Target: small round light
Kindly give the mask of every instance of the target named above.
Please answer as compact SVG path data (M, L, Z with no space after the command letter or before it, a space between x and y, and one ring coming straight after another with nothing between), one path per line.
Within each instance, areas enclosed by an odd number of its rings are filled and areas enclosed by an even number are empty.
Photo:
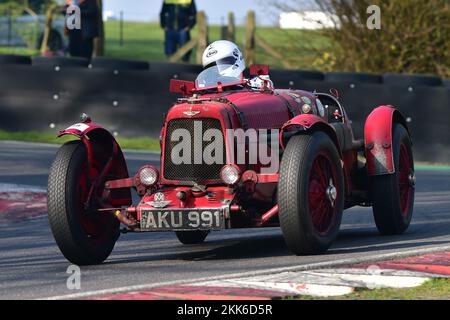
M308 104L304 104L302 107L302 109L303 113L307 114L311 112L312 109L310 105Z
M221 170L221 177L224 182L228 185L235 185L240 179L240 171L238 167L231 165L225 165Z
M148 167L143 167L139 172L139 179L140 181L143 185L148 187L154 185L158 180L159 174L156 168L150 166Z

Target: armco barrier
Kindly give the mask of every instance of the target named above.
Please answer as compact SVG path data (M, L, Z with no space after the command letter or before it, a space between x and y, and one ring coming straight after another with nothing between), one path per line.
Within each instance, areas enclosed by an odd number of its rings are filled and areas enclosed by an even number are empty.
M162 123L163 116L176 100L177 96L168 92L169 80L174 77L193 81L201 70L200 66L179 64L159 63L151 63L148 70L126 70L127 63L120 65L114 61L102 68L89 68L79 63L66 63L64 58L59 69L49 60L37 66L10 64L0 64L0 129L16 131L21 130L52 130L48 127L54 123L57 130L78 121L80 113L87 112L98 122L123 136L158 136ZM450 86L420 85L409 80L405 82L397 81L391 84L377 83L379 76L345 73L323 74L319 72L272 70L271 77L277 87L284 88L289 87L322 92L328 92L330 88L337 88L340 92L340 98L354 124L356 137L362 137L364 121L373 108L379 105L394 104L407 118L413 135L414 147L417 159L427 161L450 162ZM116 72L118 65L121 72Z

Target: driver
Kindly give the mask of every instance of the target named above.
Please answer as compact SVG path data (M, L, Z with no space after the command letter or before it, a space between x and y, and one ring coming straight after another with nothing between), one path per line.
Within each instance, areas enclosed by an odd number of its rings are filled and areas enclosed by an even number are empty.
M221 76L239 78L245 69L245 62L243 54L237 45L230 41L224 40L220 40L214 42L207 47L203 54L202 60L202 64L205 70L216 65ZM253 89L260 90L264 87L273 89L273 84L268 75L264 76L257 76L251 79L246 80L248 86Z

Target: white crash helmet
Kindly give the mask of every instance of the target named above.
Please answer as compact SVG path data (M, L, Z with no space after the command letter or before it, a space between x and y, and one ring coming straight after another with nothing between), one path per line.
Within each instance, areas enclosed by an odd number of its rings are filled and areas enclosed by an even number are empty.
M209 68L213 66L217 66L220 74L227 77L239 77L245 69L245 61L242 53L237 45L232 42L225 40L220 40L214 42L207 47L203 54L202 61L204 69Z

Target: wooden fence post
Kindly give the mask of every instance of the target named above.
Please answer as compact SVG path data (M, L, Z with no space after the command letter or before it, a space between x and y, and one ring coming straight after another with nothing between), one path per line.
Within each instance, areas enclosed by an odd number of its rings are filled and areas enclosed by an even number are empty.
M248 66L253 65L255 62L255 43L256 25L255 12L253 11L249 11L247 15L247 25L245 47L245 58L247 65Z
M257 46L261 48L269 55L276 59L276 60L280 61L284 68L289 69L293 68L290 63L286 60L283 54L279 52L274 48L267 42L262 38L256 34L255 38Z
M230 42L235 42L235 31L236 33L235 24L235 19L234 14L233 12L229 12L228 14L228 18L227 35L227 40L232 41Z
M41 45L40 51L42 55L46 53L49 49L48 45L49 45L50 34L51 34L53 23L55 6L51 5L47 7L45 20L45 24L43 37Z
M198 41L196 58L196 62L199 64L203 63L202 62L202 56L205 49L207 48L208 44L208 30L207 25L206 16L204 11L199 11L197 14L198 36Z

